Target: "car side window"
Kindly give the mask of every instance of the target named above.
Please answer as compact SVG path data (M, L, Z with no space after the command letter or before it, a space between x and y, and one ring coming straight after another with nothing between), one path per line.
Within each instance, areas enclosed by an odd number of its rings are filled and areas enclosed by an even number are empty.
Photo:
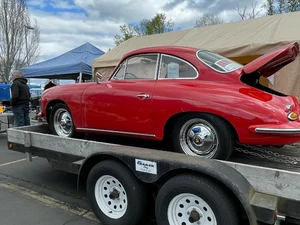
M115 80L123 80L142 79L154 80L155 78L156 73L158 64L158 54L141 54L143 55L138 55L125 60L119 67L112 79Z
M124 79L125 71L125 63L122 63L119 67L118 71L116 72L112 79L115 80L122 80Z
M162 55L161 65L159 77L161 79L189 79L198 77L198 73L195 67L193 66L189 63L181 59L171 56L166 55Z
M124 80L139 79L143 79L154 80L156 75L158 59L158 54L142 54L144 55L140 55L132 57L127 60L126 69L125 73Z

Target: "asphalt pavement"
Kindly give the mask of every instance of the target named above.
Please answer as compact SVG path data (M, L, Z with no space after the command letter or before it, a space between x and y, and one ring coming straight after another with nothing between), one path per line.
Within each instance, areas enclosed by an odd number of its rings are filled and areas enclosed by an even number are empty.
M70 224L75 225L88 225L101 224L91 211L87 200L84 193L78 193L76 189L76 175L75 175L52 169L46 160L41 158L35 158L30 163L25 160L24 154L16 152L9 151L7 147L6 134L0 134L0 225L51 225L49 224L62 225ZM3 123L1 129L5 129Z
M24 154L8 150L7 145L6 133L0 133L0 221L0 225L64 225L72 224L73 225L93 225L101 223L93 213L90 207L85 193L81 193L77 192L77 177L76 175L56 170L51 167L46 159L34 157L32 162L27 162ZM6 116L0 115L0 131L5 132L8 126ZM146 221L142 225L154 225L153 221ZM37 121L32 120L33 126ZM31 119L35 113L31 113Z

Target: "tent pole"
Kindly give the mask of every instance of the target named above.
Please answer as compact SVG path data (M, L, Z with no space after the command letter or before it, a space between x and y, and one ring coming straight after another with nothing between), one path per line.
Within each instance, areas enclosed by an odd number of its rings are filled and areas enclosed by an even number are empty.
M79 81L77 82L81 83L82 81L82 72L80 72L79 79Z

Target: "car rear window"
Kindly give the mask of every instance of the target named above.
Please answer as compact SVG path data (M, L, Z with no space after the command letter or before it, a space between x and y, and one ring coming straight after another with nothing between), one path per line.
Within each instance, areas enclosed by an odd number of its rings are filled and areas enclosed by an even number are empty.
M206 50L200 50L195 54L197 54L197 58L206 65L213 69L214 70L221 73L228 73L236 70L242 67L243 67L243 65L217 54Z

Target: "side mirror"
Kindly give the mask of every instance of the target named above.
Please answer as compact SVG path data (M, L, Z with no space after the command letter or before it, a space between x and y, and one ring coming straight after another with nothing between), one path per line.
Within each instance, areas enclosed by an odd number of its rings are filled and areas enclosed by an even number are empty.
M100 72L96 72L96 80L97 84L100 84L103 76Z

